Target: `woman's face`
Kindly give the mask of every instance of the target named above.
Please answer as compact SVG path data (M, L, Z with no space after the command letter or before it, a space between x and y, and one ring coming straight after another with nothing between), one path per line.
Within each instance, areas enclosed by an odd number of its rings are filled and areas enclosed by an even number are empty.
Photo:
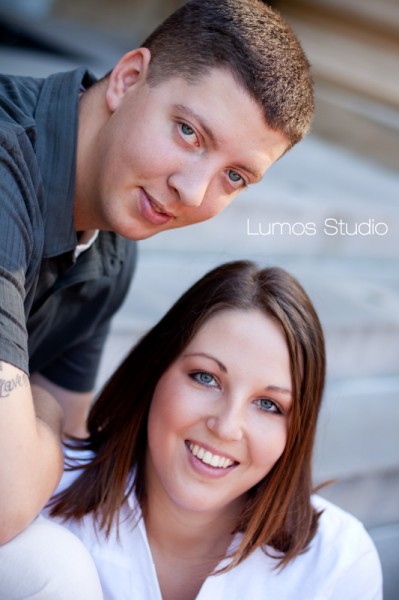
M246 492L266 476L281 455L285 447L291 406L291 382L289 352L283 331L276 322L257 310L226 310L213 316L203 325L183 352L161 377L155 389L149 414L146 474L148 492L184 510L206 512L224 511L229 507L233 510L240 506Z

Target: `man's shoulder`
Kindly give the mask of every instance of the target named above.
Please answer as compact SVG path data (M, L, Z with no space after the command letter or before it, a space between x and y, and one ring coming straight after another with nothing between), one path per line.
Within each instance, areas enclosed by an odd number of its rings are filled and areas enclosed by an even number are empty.
M44 80L26 77L7 75L0 75L0 128L21 127L24 129L28 129L32 127L35 121L34 114L37 102Z
M22 124L4 121L0 119L0 146L3 151L15 158L21 153L24 155L28 152L34 151L36 138L36 128L34 122Z

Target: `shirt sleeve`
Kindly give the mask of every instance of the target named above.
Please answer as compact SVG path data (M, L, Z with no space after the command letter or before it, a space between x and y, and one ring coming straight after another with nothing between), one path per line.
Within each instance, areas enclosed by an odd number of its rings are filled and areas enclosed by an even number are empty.
M112 314L102 323L101 323L95 332L68 349L58 356L41 370L41 374L54 383L65 389L76 392L89 392L93 391L105 342L109 332Z
M8 132L0 131L0 359L10 363L28 373L28 340L25 315L25 303L28 299L32 281L31 277L38 259L43 240L41 236L41 215L37 200L40 183L32 172L34 157L32 148L24 133Z
M136 260L136 244L129 243L119 270L112 275L98 277L66 289L63 294L60 301L51 307L44 306L45 310L52 311L55 315L48 315L47 323L43 323L43 319L39 319L39 330L45 330L42 343L31 355L31 372L39 372L54 383L67 390L78 392L86 392L93 391L105 342L109 332L112 318L126 297L133 276Z

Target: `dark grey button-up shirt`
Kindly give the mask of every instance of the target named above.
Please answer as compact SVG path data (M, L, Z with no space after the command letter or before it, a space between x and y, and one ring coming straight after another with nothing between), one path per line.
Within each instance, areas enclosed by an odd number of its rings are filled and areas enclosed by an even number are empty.
M72 391L89 391L93 387L102 349L112 316L124 299L133 273L136 254L136 245L110 232L101 232L92 247L74 261L73 254L77 241L73 220L78 102L79 88L91 86L95 79L81 68L72 72L55 74L46 79L0 76L0 359L13 364L28 373L38 371L55 383Z

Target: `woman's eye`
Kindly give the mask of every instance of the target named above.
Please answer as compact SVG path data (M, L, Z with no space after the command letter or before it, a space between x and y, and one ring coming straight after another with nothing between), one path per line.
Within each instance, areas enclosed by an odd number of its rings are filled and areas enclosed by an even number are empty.
M271 413L282 414L280 409L276 404L276 403L271 400L265 398L261 398L257 402L259 406L263 411Z
M238 172L233 170L229 170L228 172L228 176L231 182L235 185L239 184L244 185L245 185L245 182L243 178Z
M207 386L216 387L217 383L214 377L210 374L206 372L196 372L189 375L197 382Z

